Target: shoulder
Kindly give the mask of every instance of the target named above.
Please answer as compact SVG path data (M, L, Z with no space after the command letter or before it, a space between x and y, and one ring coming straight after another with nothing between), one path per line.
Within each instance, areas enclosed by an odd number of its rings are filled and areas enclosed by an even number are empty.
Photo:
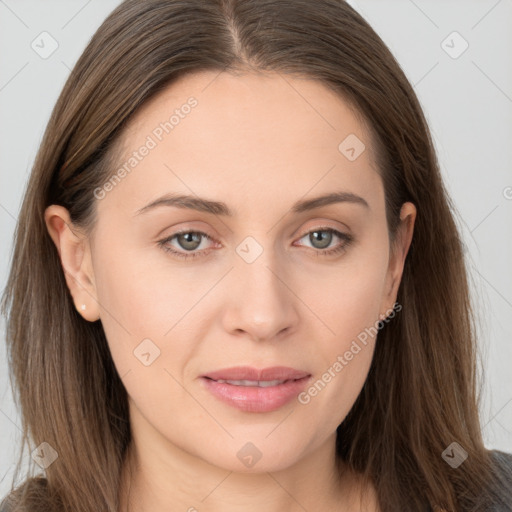
M512 453L509 453L497 450L490 450L489 453L496 462L500 468L506 471L512 471Z
M495 475L498 479L500 481L507 483L507 490L512 494L512 453L509 453L497 450L489 450L489 454L493 462L493 467Z
M498 450L489 450L488 453L491 458L492 464L492 479L483 497L486 502L490 503L492 508L486 509L490 512L504 512L512 510L512 454Z

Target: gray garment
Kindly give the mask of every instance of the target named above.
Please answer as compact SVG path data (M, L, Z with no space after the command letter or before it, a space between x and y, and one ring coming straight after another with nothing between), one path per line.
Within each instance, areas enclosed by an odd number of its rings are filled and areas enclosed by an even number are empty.
M463 512L512 512L512 454L496 450L490 450L489 452L495 464L494 478L490 486L482 496L480 502L473 510ZM9 506L7 495L0 504L0 512L11 512L13 508ZM426 510L432 512L431 507L427 506ZM419 511L409 511L412 512L421 512Z
M489 450L488 452L494 464L494 468L493 477L489 485L479 497L477 503L470 509L466 508L458 510L458 512L512 512L512 454L496 450ZM434 512L431 506L427 505L424 512Z
M474 510L474 512L512 512L512 454L496 450L490 450L490 454L494 460L496 469L495 473L495 477L486 495L482 497L482 506Z

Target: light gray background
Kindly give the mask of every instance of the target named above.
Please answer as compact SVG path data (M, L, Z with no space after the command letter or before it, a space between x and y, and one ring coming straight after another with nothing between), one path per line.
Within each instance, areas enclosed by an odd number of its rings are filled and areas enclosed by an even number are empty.
M485 381L481 411L485 439L487 447L512 452L512 96L512 0L353 0L353 4L378 32L396 56L416 90L431 126L446 185L456 204L460 225L468 250L474 298L478 305L480 328L480 345L485 369ZM94 32L120 0L44 0L0 0L0 286L5 287L14 230L24 188L50 112L73 65ZM4 340L5 326L2 318L0 363L0 497L8 491L20 439L19 414L14 405L8 382ZM30 46L45 30L58 42L58 49L44 60ZM456 30L469 45L465 52L453 59L465 46L460 36L450 36Z

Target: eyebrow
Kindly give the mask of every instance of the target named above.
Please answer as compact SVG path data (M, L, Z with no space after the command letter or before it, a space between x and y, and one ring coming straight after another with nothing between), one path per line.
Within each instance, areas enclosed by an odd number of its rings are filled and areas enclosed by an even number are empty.
M222 216L233 217L235 213L223 202L210 200L196 196L179 194L167 194L153 201L137 211L136 215L140 214L161 206L178 207L176 208L190 209ZM319 196L311 199L301 200L295 203L290 210L294 213L299 213L315 209L324 206L337 203L352 203L370 209L369 205L365 199L350 192L340 191Z

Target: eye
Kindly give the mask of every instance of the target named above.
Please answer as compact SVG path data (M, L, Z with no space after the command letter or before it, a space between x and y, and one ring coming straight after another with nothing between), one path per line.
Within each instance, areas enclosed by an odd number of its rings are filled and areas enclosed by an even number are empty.
M204 255L209 252L210 248L203 248L203 250L198 250L201 246L203 239L214 242L213 238L203 232L198 231L182 230L158 242L158 245L165 251L171 253L179 258L192 258ZM343 252L353 241L352 235L346 234L332 228L323 227L312 230L305 234L302 238L308 237L318 255L328 256ZM332 248L328 248L335 238L342 240L341 244L336 245ZM170 244L175 240L179 250L176 250L176 245Z
M307 237L310 242L320 255L324 256L328 256L340 253L346 250L353 241L353 236L328 227L321 227L310 231L300 239ZM328 248L336 237L344 242L331 248Z
M180 258L187 259L185 258L200 256L202 252L190 252L195 251L201 246L202 238L212 241L214 240L207 234L203 232L198 231L182 230L158 242L158 245L165 251L173 254ZM181 249L184 249L185 252L174 249L168 244L175 239Z

